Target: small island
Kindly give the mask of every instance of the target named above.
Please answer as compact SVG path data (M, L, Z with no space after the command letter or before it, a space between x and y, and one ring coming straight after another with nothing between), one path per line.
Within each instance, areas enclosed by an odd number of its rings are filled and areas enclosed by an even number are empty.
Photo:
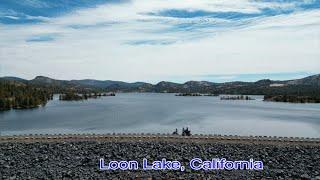
M174 95L177 96L219 96L219 94L207 93L208 94L194 93L181 93Z
M209 93L211 94L204 94L204 96L219 96L219 94L213 94Z
M320 103L320 96L307 96L289 95L265 95L264 97L264 101L281 102L298 103Z
M69 93L61 94L59 96L59 100L66 101L73 101L84 100L85 98L85 96L72 92L67 92Z
M178 94L174 95L176 96L202 96L202 94L198 93L180 93Z
M68 92L66 93L60 94L59 96L59 100L66 101L73 101L86 100L91 98L95 99L102 96L115 96L115 93L89 93L79 94L75 92Z
M224 96L219 99L221 100L255 100L255 99L248 96L241 95L239 96Z

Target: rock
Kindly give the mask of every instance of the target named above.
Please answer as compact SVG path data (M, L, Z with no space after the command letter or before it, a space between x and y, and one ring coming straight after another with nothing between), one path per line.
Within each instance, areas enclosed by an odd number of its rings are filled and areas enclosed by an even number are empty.
M273 171L275 172L274 173L278 176L283 176L284 174L284 170L278 169Z
M12 175L9 179L11 180L15 180L16 178L15 174L13 177Z
M301 179L311 179L311 177L307 174L303 174L299 177L301 177Z

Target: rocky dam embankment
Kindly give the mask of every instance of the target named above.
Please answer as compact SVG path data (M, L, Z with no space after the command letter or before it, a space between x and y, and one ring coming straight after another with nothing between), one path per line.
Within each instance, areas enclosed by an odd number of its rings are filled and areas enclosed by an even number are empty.
M46 137L32 138L28 137L20 138L8 138L0 140L0 179L265 179L320 179L320 145L318 141L276 141L275 139L266 141L244 139L240 140L227 138L226 139L220 138L178 138L163 137L159 138L127 137L93 137L83 136L78 138L72 137L59 138L50 136L50 138ZM186 167L184 171L176 170L144 170L140 168L137 170L107 170L103 171L99 170L99 161L102 157L106 162L111 161L124 161L135 160L141 163L144 157L150 162L163 159L174 161L178 161ZM234 161L239 160L247 160L252 159L263 162L263 170L192 170L189 166L190 161L195 157L205 160L211 160L214 158L223 158Z

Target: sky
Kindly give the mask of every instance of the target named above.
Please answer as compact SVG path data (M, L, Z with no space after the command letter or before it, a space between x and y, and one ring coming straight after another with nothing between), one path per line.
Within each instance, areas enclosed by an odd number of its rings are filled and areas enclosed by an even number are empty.
M277 80L294 79L320 73L320 0L142 0L0 0L0 76L14 76L31 79L38 75L47 76L58 79L82 79L119 80L131 82L140 81L155 83L163 80L177 82L182 82L190 80L203 80L216 82L235 81L253 81L267 78Z

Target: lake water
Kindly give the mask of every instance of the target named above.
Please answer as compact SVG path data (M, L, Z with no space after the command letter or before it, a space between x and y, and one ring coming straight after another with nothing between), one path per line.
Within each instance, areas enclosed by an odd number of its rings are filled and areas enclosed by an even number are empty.
M192 133L238 135L259 135L309 137L320 137L320 104L298 104L267 102L262 101L263 96L252 96L257 100L249 101L223 101L216 97L178 97L173 94L139 93L119 93L114 97L103 97L99 99L92 99L85 101L58 101L57 96L44 107L28 110L13 110L4 112L0 112L0 129L1 135L47 133L116 133L120 132L133 133L172 133L177 127L180 132L182 127L189 127Z

